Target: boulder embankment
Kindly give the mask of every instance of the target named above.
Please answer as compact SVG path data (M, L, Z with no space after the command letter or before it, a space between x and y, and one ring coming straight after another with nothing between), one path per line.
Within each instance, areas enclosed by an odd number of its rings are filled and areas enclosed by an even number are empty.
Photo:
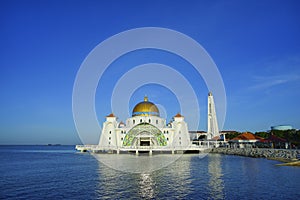
M292 162L297 160L297 155L299 155L300 154L300 150L284 149L273 149L253 148L213 148L210 153L217 153L230 155L234 155L259 158L264 158L281 161L282 162Z

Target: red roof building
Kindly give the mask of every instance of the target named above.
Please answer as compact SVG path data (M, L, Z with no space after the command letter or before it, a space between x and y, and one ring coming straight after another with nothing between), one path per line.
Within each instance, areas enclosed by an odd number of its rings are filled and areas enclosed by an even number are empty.
M255 142L260 140L264 138L255 135L249 132L244 132L246 133L243 133L240 135L232 139L231 141L244 142L248 142L250 141Z
M254 146L252 145L257 142L258 142L264 138L255 135L249 132L246 132L230 140L231 143L235 143L233 144L236 145L241 148L248 147Z

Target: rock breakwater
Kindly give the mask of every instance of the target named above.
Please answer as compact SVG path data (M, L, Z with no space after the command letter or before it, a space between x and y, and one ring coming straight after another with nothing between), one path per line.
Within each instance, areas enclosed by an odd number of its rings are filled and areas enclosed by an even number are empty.
M279 159L287 159L289 160L296 159L297 155L300 154L300 150L282 149L271 149L253 148L213 148L210 153L217 153L230 155L234 155L251 157L260 158Z

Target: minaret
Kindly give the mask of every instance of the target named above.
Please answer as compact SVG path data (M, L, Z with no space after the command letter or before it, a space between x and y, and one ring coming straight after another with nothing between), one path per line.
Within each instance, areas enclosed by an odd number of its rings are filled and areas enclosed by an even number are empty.
M219 132L216 113L215 107L214 100L213 96L211 92L209 92L208 95L208 123L207 138L208 140L220 135Z

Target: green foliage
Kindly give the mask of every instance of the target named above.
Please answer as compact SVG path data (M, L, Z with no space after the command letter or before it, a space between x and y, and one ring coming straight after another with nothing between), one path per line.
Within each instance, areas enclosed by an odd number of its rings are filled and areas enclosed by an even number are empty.
M230 140L236 137L242 133L238 132L233 132L231 133L227 133L225 137L226 137L226 139Z
M255 135L263 138L268 138L270 134L271 133L265 132L256 132Z
M288 140L295 139L295 138L297 131L294 129L290 129L292 130L271 130L271 134L272 134L278 137L283 138Z
M286 139L286 140L292 144L297 145L295 146L299 146L300 144L300 130L291 129L289 130L272 130L271 133L276 136L282 138Z

